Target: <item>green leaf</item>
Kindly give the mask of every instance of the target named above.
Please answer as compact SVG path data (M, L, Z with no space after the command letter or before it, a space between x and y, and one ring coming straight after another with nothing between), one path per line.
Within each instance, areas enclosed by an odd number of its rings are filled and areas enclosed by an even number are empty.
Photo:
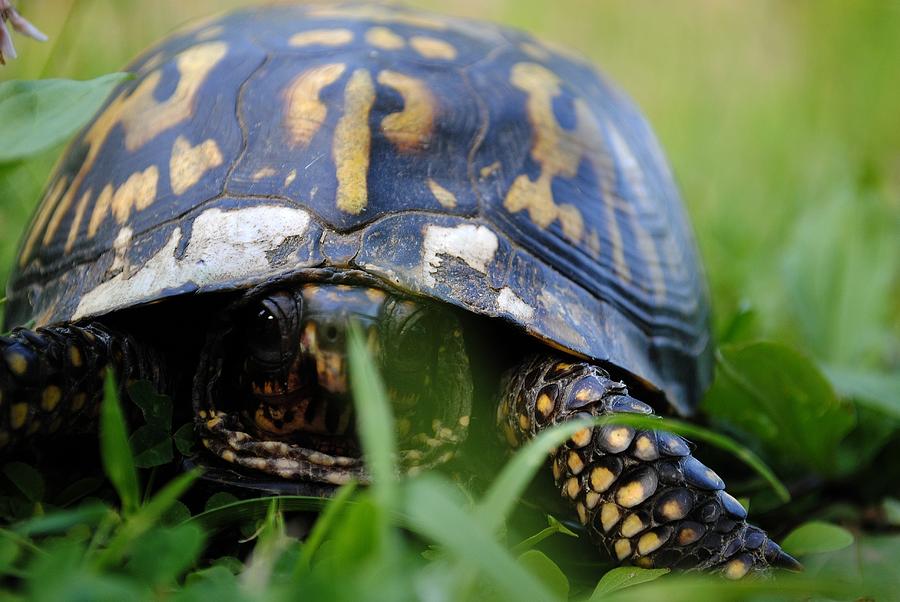
M93 493L102 486L105 481L101 478L97 477L87 477L78 480L66 487L54 497L53 501L55 505L62 507L68 506Z
M518 556L518 562L545 585L550 592L560 599L566 599L569 593L570 587L568 579L558 565L545 554L536 550L529 550Z
M0 139L3 143L0 147L0 163L18 160L38 153L66 140L86 123L95 114L114 87L131 76L124 73L113 73L89 81L80 81L56 79L25 81L10 81L0 83Z
M512 552L516 554L520 554L535 547L539 543L551 536L558 533L577 538L578 535L560 522L551 515L547 515L548 526L537 533L527 538L512 548Z
M32 537L64 532L73 527L79 525L95 526L112 511L106 506L100 503L91 503L76 509L65 511L57 511L43 516L39 516L26 521L14 527L15 531L23 536Z
M124 514L129 515L135 512L139 505L140 495L137 472L128 438L126 425L119 400L118 390L111 370L107 370L105 380L104 399L101 406L100 425L100 437L102 461L105 472L120 498Z
M189 456L193 454L196 443L196 432L193 422L188 422L177 429L173 437L174 438L175 446L182 455Z
M771 458L782 460L782 468L796 468L798 464L824 475L833 474L836 470L835 458L839 443L855 424L853 406L837 398L830 384L811 360L791 348L780 344L763 342L746 345L725 346L719 349L716 380L703 401L706 411L713 417L737 428L751 436L767 449Z
M158 427L166 431L166 435L171 433L173 407L171 398L165 395L160 394L152 384L144 379L130 384L127 389L129 397L141 410L146 424Z
M854 540L853 534L841 527L828 523L817 521L810 521L796 528L785 537L781 545L786 552L794 556L802 556L819 553L830 552L842 549L853 544Z
M833 384L835 388L842 396L853 399L858 403L863 404L871 409L900 420L900 375L883 373L835 366L824 366L824 371Z
M159 520L160 524L170 526L175 526L188 521L191 517L190 509L184 503L176 500L163 514Z
M660 577L670 572L669 569L645 569L637 567L618 567L612 569L605 573L595 588L588 602L595 602L603 599L610 594L626 588L656 580Z
M129 443L133 451L135 466L139 468L149 468L166 464L172 461L174 457L172 437L169 431L156 425L147 424L138 428L129 439Z
M882 504L887 522L893 526L900 526L900 501L895 498L886 498Z
M238 497L228 492L220 492L215 493L211 496L210 496L205 504L204 510L209 511L233 504L239 501Z
M336 523L338 518L357 488L356 483L351 482L338 490L334 497L328 503L317 519L309 535L303 543L294 573L297 578L305 571L309 569L313 556Z
M272 497L243 500L202 512L192 517L190 521L200 525L209 534L228 526L265 517ZM278 501L283 511L320 512L329 501L318 497L296 496L278 496Z
M350 382L358 418L357 427L361 444L365 454L367 468L372 475L373 491L380 507L386 511L395 508L397 469L395 465L396 445L393 415L385 388L366 344L361 328L353 322L349 329L349 340L348 345Z
M186 570L196 562L203 547L205 539L203 532L195 525L186 524L175 527L154 529L142 537L135 546L126 568L130 572L148 584L157 587L174 583Z
M43 477L39 472L29 465L21 462L9 462L3 466L3 473L26 497L30 502L38 502L42 500L45 492L45 486Z

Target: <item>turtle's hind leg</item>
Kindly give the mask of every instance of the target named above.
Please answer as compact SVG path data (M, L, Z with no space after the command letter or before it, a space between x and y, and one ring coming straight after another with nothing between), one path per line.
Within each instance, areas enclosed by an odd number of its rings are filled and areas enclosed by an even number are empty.
M591 538L618 561L646 567L667 567L719 571L729 578L741 578L749 572L776 566L798 570L801 566L762 531L746 522L747 513L740 503L724 491L724 483L716 474L693 457L689 443L677 435L662 430L640 429L622 425L605 425L581 430L552 453L553 478L563 497L571 501ZM588 363L572 363L549 357L539 357L529 360L509 376L498 411L498 422L510 444L519 445L544 429L571 419L629 413L652 414L652 407L629 396L624 384L611 380L605 371Z
M0 448L8 449L26 439L58 432L64 427L67 431L90 430L95 423L107 368L112 366L116 375L123 383L130 379L147 378L158 384L161 380L158 365L148 353L140 350L129 336L116 333L97 322L79 326L73 325L54 326L35 330L17 329L7 336L0 337Z

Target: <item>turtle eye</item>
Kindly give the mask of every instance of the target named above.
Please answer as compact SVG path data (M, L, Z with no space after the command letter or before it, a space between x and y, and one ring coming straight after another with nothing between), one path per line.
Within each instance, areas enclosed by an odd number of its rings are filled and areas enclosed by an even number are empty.
M296 351L299 339L300 306L296 299L288 293L279 293L264 299L250 308L245 323L245 338L249 359L260 367L266 369L277 369L290 363Z

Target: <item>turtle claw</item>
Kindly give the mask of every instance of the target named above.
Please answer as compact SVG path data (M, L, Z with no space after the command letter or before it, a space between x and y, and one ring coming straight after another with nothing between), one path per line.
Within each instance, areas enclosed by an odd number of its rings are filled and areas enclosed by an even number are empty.
M796 559L785 551L777 544L769 539L766 545L764 552L764 556L768 562L770 566L796 572L801 572L805 570L803 565Z

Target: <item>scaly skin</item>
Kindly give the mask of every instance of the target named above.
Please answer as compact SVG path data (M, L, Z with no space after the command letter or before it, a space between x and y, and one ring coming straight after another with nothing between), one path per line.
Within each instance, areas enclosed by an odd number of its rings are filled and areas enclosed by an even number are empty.
M801 566L762 531L746 522L747 511L724 490L725 484L714 472L692 457L690 444L677 435L659 430L645 430L619 425L582 429L553 453L553 478L563 497L570 500L594 542L619 561L645 567L668 567L691 570L718 571L736 580L753 571L763 571L773 566L798 570ZM573 363L550 357L534 357L510 374L498 412L498 422L510 444L519 445L551 426L582 417L599 417L625 413L652 414L652 407L629 396L624 384L612 380L603 369L587 363Z
M35 329L17 329L7 336L0 337L0 447L9 449L29 437L52 434L61 431L76 432L93 428L102 396L105 373L110 365L121 383L143 378L161 384L160 364L150 353L139 348L129 336L116 333L97 322L81 326L69 325Z

